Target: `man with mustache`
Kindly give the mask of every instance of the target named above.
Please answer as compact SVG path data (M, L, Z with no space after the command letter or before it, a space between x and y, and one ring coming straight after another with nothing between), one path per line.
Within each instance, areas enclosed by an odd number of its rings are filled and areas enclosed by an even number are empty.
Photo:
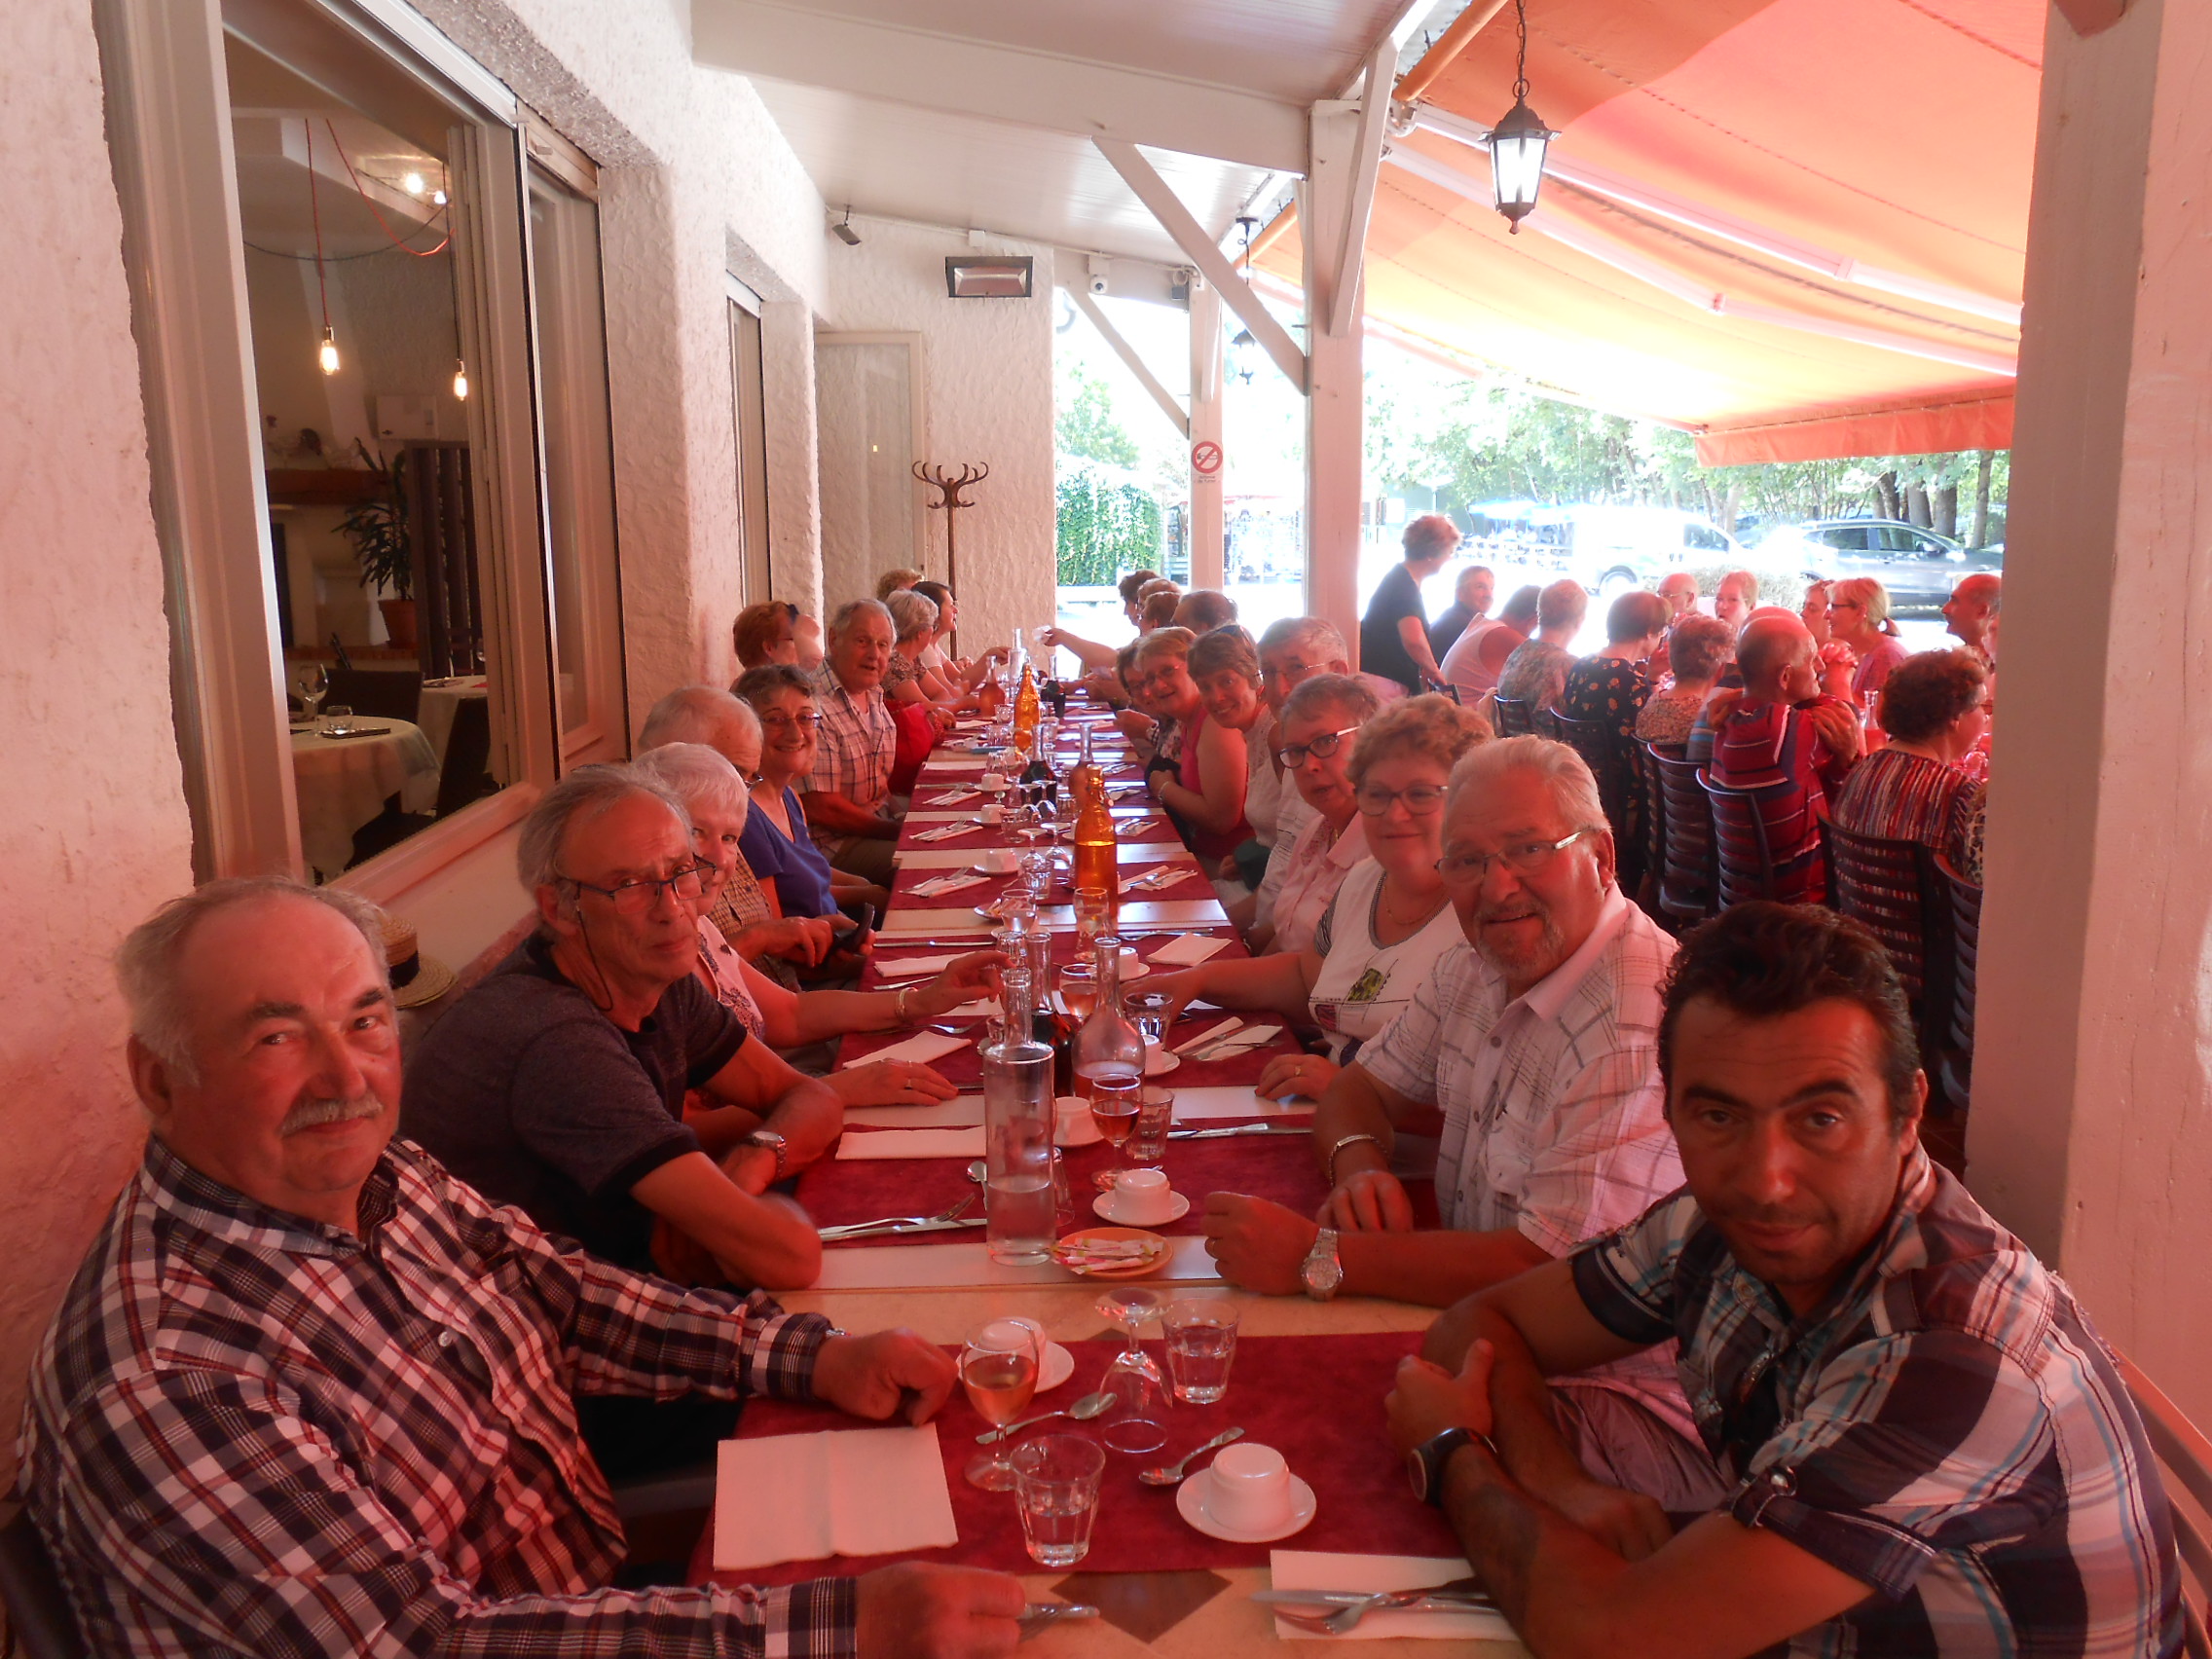
M1997 1653L2170 1659L2184 1649L2174 1528L2146 1435L2118 1366L2066 1287L1925 1154L1916 1137L1927 1089L1904 992L1883 947L1861 926L1823 908L1751 902L1684 939L1666 994L1660 1044L1669 1116L1687 1185L1628 1225L1451 1310L1400 1369L1389 1417L1417 1492L1445 1511L1499 1606L1537 1656L1639 1654L1640 1659L1733 1659L1764 1652L1894 1659ZM1574 1439L1545 1378L1679 1345L1679 1370L1711 1473L1710 1497L1600 1466ZM1677 1534L1667 1515L1701 1512Z
M1468 942L1444 955L1409 1009L1367 1045L1325 1089L1314 1114L1313 1148L1332 1189L1316 1222L1265 1199L1217 1193L1207 1199L1209 1249L1232 1283L1262 1292L1330 1298L1340 1291L1442 1306L1563 1255L1586 1237L1624 1224L1680 1182L1680 1169L1664 1120L1656 1067L1660 985L1675 945L1615 885L1613 844L1589 767L1566 745L1527 736L1477 746L1452 772L1440 869ZM1692 1425L1665 1356L1641 1355L1577 1383L1578 1407L1610 1439L1671 1465L1693 1457ZM1391 1164L1398 1133L1441 1136L1435 1174L1440 1228L1418 1228L1412 1202Z
M578 1397L702 1395L820 1400L871 1419L933 1417L957 1380L949 1358L908 1331L846 1337L820 1314L788 1314L765 1295L691 1290L608 1265L487 1200L395 1132L401 1054L376 909L353 895L267 878L219 881L165 907L128 939L117 962L132 1015L129 1072L153 1124L142 1165L88 1254L35 1360L21 1443L23 1491L93 1653L113 1655L728 1653L783 1659L1003 1659L1014 1650L1024 1592L1007 1575L914 1566L773 1589L609 1589L626 1545L606 1479L576 1428Z

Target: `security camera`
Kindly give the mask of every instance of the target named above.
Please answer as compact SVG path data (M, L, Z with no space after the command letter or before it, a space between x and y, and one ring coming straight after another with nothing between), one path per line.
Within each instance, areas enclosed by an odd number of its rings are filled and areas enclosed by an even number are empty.
M1088 288L1093 295L1106 295L1109 291L1109 277L1103 274L1092 274L1088 279Z
M1093 254L1087 259L1089 291L1095 295L1104 295L1109 292L1110 276L1110 262L1105 256Z

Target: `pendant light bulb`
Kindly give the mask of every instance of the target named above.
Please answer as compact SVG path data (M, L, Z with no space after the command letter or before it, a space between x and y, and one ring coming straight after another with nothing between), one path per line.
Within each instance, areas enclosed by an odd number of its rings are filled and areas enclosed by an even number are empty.
M326 325L317 354L320 371L327 376L335 376L341 369L341 357L335 342L333 329Z
M414 197L422 195L425 187L424 176L419 171L411 170L403 176L403 186L406 192Z
M448 202L447 194L443 189L432 192L432 201L434 205L444 207Z
M457 357L455 371L452 381L453 395L457 400L465 401L469 394L469 382L464 360Z

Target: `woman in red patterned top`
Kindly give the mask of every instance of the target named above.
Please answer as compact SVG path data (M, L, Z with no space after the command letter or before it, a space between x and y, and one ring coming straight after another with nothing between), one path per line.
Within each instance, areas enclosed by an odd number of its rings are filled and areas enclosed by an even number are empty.
M1847 831L1888 839L1918 841L1955 857L1972 782L1958 764L1987 729L1987 672L1969 651L1954 649L1913 654L1888 678L1881 696L1880 722L1892 741L1866 758L1853 773L1834 801L1834 822Z

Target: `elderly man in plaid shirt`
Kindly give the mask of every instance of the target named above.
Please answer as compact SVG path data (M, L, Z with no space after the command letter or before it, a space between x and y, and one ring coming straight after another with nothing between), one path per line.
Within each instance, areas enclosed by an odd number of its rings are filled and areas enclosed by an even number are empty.
M1501 1608L1536 1654L1724 1658L1784 1651L1800 1659L1951 1659L2007 1653L2051 1659L2173 1659L2185 1641L2175 1531L2146 1436L2117 1364L2065 1286L1925 1154L1916 1137L1927 1090L1905 996L1885 951L1863 928L1818 906L1740 904L1685 940L1668 989L1661 1039L1670 1115L1688 1184L1626 1226L1451 1311L1399 1373L1390 1420L1417 1492L1445 1511ZM1564 1442L1544 1378L1678 1344L1680 1379L1722 1489L1718 1503L1675 1533L1660 1494L1608 1488Z
M1314 1116L1314 1149L1333 1189L1317 1222L1262 1199L1219 1193L1208 1199L1209 1248L1231 1281L1256 1290L1329 1298L1341 1291L1442 1306L1565 1254L1581 1240L1630 1220L1681 1180L1656 1077L1659 990L1674 943L1617 889L1611 837L1589 767L1567 746L1527 736L1477 746L1453 770L1440 868L1468 942L1444 955L1406 1012L1368 1043L1323 1092ZM1582 1378L1576 1398L1587 1439L1612 1446L1626 1468L1654 1464L1695 1484L1698 1464L1691 1421L1665 1356L1640 1356ZM1440 1229L1417 1229L1411 1200L1391 1167L1399 1137L1442 1133L1435 1167Z
M816 842L834 867L887 888L895 875L893 856L903 814L896 812L889 788L897 751L897 730L881 687L896 635L888 608L874 600L860 600L841 606L831 618L826 657L816 676L821 719L815 767L801 793L801 804Z
M353 896L264 878L215 883L161 911L127 941L119 964L134 1017L129 1067L154 1126L143 1162L86 1259L36 1358L20 1447L23 1490L93 1653L104 1655L739 1654L755 1659L1011 1654L1024 1593L1007 1575L913 1566L775 1589L608 1589L625 1543L608 1485L578 1436L575 1395L817 1398L868 1418L933 1416L956 1381L950 1360L907 1331L850 1338L815 1314L788 1315L765 1296L691 1291L607 1265L484 1199L409 1143L395 1141L401 1060L376 911Z

